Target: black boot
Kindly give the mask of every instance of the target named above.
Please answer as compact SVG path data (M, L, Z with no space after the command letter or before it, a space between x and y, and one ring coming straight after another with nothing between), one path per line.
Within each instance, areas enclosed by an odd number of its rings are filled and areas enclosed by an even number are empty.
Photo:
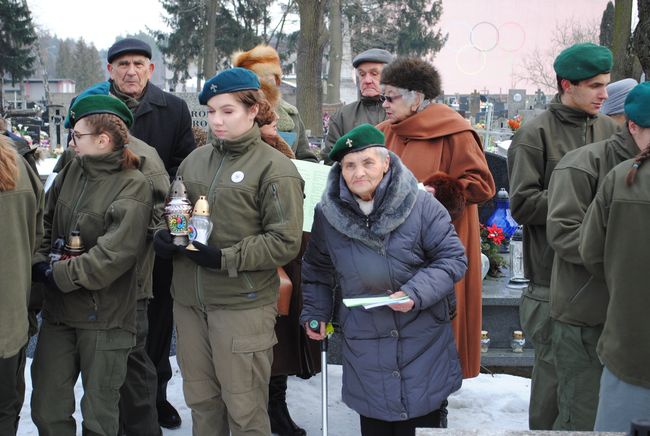
M269 385L269 398L268 411L272 432L280 436L306 436L306 431L298 426L292 419L289 413L286 402L287 375L271 377Z

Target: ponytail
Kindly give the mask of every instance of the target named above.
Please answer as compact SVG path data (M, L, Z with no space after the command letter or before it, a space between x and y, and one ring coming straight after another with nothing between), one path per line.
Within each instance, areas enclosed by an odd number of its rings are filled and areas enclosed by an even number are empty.
M8 138L1 134L0 135L0 192L10 191L16 188L18 175L17 153L10 143Z
M648 145L636 156L633 164L626 177L626 182L627 186L631 186L634 182L639 168L644 162L646 160L650 157L650 145Z
M138 169L140 165L140 158L132 151L127 146L123 146L122 163L122 169Z

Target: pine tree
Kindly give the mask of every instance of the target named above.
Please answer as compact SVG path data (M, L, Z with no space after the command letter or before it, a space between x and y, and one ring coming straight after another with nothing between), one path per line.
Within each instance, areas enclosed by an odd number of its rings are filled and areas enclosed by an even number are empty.
M29 77L34 70L34 65L36 58L32 48L37 38L33 26L30 12L25 0L0 0L0 112L4 111L4 104L2 91L6 73L10 76L12 84Z
M99 81L103 81L104 77L98 51L93 44L87 45L81 37L76 43L73 56L74 62L74 66L73 77L76 83L75 86L76 90L80 91Z
M75 74L74 57L73 58L74 43L70 38L65 40L59 40L58 49L58 53L56 59L56 77L70 79L74 78Z
M442 14L442 0L374 0L347 0L344 9L345 13L350 21L350 27L353 31L352 36L352 53L359 53L372 47L381 47L397 55L406 56L433 56L443 47L447 39L447 34L443 35L440 29L435 28Z
M608 1L606 8L603 13L600 26L600 31L599 44L607 47L611 49L613 44L614 34L614 19L615 11L613 3L610 1Z

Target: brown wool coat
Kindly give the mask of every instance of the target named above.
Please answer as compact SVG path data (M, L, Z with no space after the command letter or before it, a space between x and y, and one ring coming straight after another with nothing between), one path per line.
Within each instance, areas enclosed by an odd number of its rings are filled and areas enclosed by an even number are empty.
M480 365L480 333L482 326L482 283L480 249L480 231L477 205L493 197L495 190L493 178L487 164L478 135L474 132L468 122L446 105L432 104L423 110L398 123L392 124L388 121L381 122L377 127L384 132L386 146L401 158L403 163L411 170L419 181L424 181L437 172L442 172L458 180L462 186L466 204L464 213L452 222L465 248L468 261L468 269L464 278L455 285L457 301L457 315L452 324L461 361L464 379L478 376Z

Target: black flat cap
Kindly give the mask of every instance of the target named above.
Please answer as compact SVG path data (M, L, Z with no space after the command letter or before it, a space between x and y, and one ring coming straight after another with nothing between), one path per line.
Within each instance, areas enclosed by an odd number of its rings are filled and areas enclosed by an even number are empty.
M151 60L152 52L150 45L145 42L134 38L125 38L113 44L108 50L107 59L108 63L112 63L119 56L129 53L140 54L145 56Z
M356 68L362 63L367 62L371 62L382 63L387 64L393 61L394 58L392 54L384 49L373 48L363 52L359 54L354 58L352 63L354 68Z

